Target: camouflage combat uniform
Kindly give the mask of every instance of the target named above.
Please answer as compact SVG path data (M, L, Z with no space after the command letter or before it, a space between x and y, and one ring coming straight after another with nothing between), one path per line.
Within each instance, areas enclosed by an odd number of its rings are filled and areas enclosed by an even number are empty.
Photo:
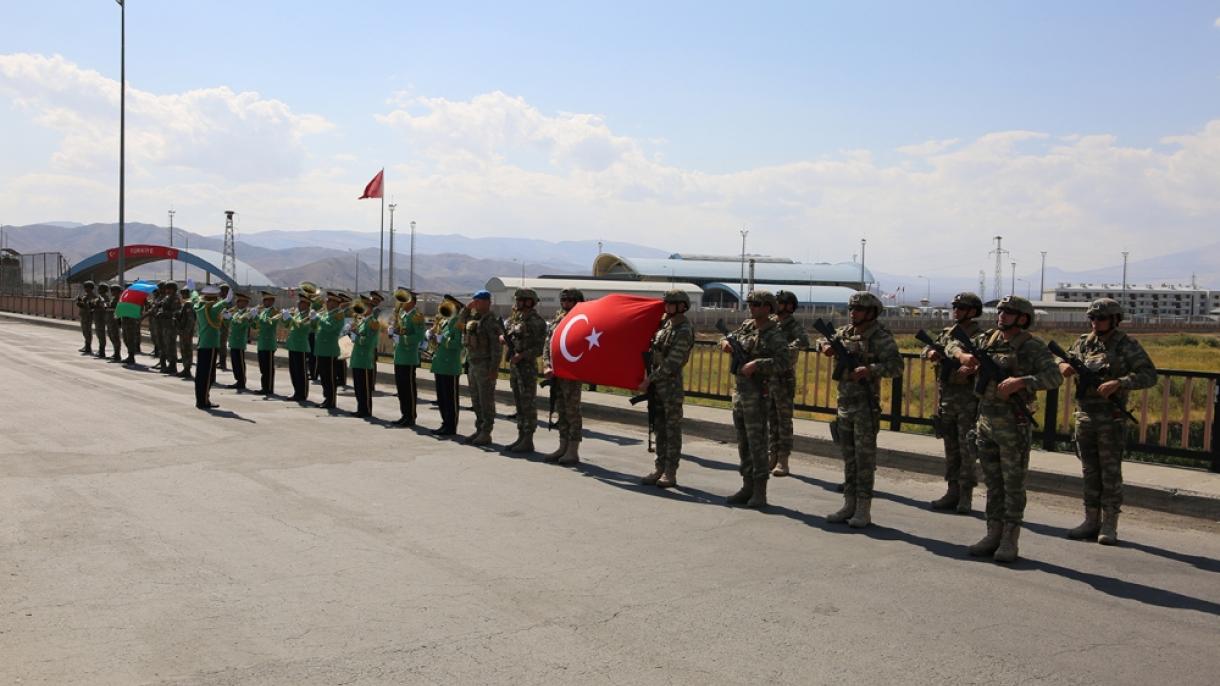
M783 384L783 377L791 372L791 355L788 336L774 318L769 320L759 329L752 318L745 320L731 336L740 343L746 354L742 367L748 362L754 362L757 370L749 377L740 371L735 378L735 387L732 399L733 417L737 437L739 457L739 473L746 479L752 479L754 488L769 478L771 466L768 459L768 416L774 409L772 397L776 386ZM786 393L786 389L781 386L779 392Z
M93 311L97 303L97 297L93 292L92 283L88 281L90 288L76 298L75 303L78 309L78 320L84 341L84 345L79 352L92 352L93 324Z
M1127 437L1127 420L1109 399L1102 397L1095 388L1082 392L1082 386L1077 386L1078 403L1075 413L1075 440L1083 471L1085 507L1100 510L1111 515L1120 512L1122 501L1122 485L1121 464ZM1121 389L1109 398L1126 408L1129 391L1153 386L1157 379L1156 368L1140 344L1119 330L1113 329L1100 337L1093 333L1082 335L1069 349L1068 354L1098 374L1104 381L1119 380Z
M682 423L684 395L683 369L692 352L694 344L694 328L684 314L679 313L667 318L654 335L650 346L651 368L647 376L661 416L656 419L654 428L656 436L655 465L657 471L676 470L680 460L682 445Z
M788 459L793 445L793 417L796 388L796 363L800 352L809 348L810 342L804 329L793 315L782 318L777 318L779 330L784 334L789 351L790 363L770 380L769 391L767 398L769 463L771 468L782 467L782 473L787 474Z
M178 357L176 320L182 305L176 290L167 288L166 294L154 314L157 325L158 340L157 347L163 372L177 374Z
M98 293L92 313L92 322L98 343L97 357L106 357L105 353L107 338L107 322L106 313L113 308L109 295L108 288L103 284L98 289Z
M532 436L536 429L537 421L536 394L537 396L538 359L543 353L543 349L547 341L547 330L546 321L532 308L523 312L511 322L505 334L506 339L511 338L515 354L522 354L522 359L514 364L510 362L510 383L516 404L517 426L519 433L524 437Z
M180 301L180 305L175 322L179 355L183 369L181 375L185 377L191 376L191 370L194 358L193 341L197 326L195 309L191 306L188 298L186 302Z
M499 318L490 312L479 314L467 309L459 317L465 317L463 341L468 365L468 379L475 418L475 433L468 437L473 440L484 435L489 443L495 415L495 379L492 375L498 368L502 352L500 336L504 333Z
M121 287L115 286L110 289L110 299L107 308L106 323L107 321L107 333L112 346L113 352L111 359L118 362L121 358L121 322L117 317L115 313L122 291Z
M555 400L556 425L561 443L579 443L582 439L582 421L581 406L582 382L552 377L552 390ZM556 334L563 319L567 313L565 310L559 309L548 325L547 342L543 350L544 367L548 368L552 367L550 342Z
M946 462L944 479L951 484L956 483L961 490L972 490L977 484L977 455L973 433L977 422L979 399L973 390L974 378L963 374L955 360L946 359L935 364L937 376L938 406L938 421L945 449ZM975 319L970 319L943 329L935 340L947 349L952 341L952 332L956 327L972 339L981 332L981 327ZM951 370L945 374L946 365Z

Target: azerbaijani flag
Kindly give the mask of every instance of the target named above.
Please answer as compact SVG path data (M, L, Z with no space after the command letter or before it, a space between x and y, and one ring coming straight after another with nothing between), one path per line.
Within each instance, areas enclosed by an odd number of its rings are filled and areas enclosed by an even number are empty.
M115 316L119 318L131 318L140 319L141 311L149 296L157 287L155 283L138 281L132 284L122 292L115 310Z

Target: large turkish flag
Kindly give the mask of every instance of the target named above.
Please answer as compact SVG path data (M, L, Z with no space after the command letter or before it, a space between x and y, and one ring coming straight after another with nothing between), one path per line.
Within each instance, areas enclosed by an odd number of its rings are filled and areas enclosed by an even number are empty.
M642 356L649 348L652 337L660 325L664 310L664 303L661 299L617 294L611 294L595 300L577 304L562 320L550 341L552 366L556 376L565 379L635 390L647 375Z

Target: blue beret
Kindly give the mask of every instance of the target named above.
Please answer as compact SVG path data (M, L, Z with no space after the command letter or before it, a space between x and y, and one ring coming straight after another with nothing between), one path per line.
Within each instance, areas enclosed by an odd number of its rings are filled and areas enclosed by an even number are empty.
M491 300L491 295L489 291L485 290L480 290L475 292L473 296L473 300Z

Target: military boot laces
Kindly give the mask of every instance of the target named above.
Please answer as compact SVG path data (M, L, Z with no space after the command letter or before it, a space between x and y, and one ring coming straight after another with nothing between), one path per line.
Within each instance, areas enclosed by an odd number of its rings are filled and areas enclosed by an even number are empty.
M1018 545L1021 528L1021 524L1009 522L1004 524L1002 533L1000 543L994 554L994 560L998 562L1009 563L1016 561L1018 557Z
M655 485L664 474L663 470L659 467L656 467L652 472L644 476L640 479L642 485Z
M987 520L987 532L984 537L974 544L968 547L968 551L971 556L980 557L990 556L994 554L999 546L1001 537L1003 530L1003 523L998 520Z
M754 480L748 476L743 476L743 485L741 489L732 495L728 496L726 499L727 504L732 505L739 505L746 504L752 496L754 488Z
M1085 507L1085 519L1081 524L1067 532L1067 537L1074 540L1091 539L1097 537L1100 529L1099 512L1099 508L1093 508Z
M543 460L550 463L555 463L567 452L569 440L561 439L558 448L554 451L545 455Z
M750 508L761 508L767 506L767 491L768 479L754 479L753 484L753 492L745 505Z
M843 507L826 517L827 523L842 523L848 521L855 513L857 505L857 498L852 494L851 496L845 496Z
M1116 545L1118 542L1117 529L1119 516L1119 512L1107 512L1102 514L1102 520L1097 540L1098 543L1104 545Z
M956 508L960 495L959 485L955 482L949 482L947 485L947 491L943 496L935 500L930 503L931 508L935 510L947 510Z

